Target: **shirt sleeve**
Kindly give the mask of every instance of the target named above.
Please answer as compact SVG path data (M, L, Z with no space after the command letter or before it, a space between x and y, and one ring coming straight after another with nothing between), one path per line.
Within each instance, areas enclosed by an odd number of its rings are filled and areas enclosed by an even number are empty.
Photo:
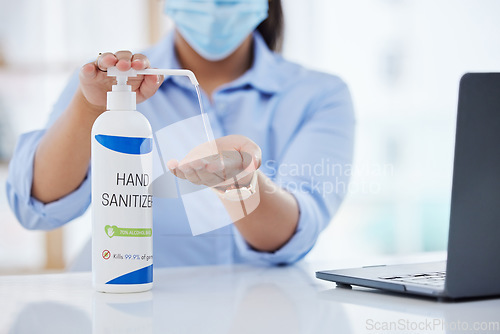
M90 168L86 178L77 190L58 200L47 204L42 203L31 196L31 189L33 177L33 165L35 153L39 143L45 132L44 129L22 134L19 139L9 166L9 172L6 184L7 197L10 205L21 225L28 229L49 230L60 226L83 214L90 204ZM51 114L47 127L53 123L67 107L75 92L78 86L78 77L76 73L71 79L69 83L62 93Z
M343 200L347 192L353 153L355 121L350 93L344 82L334 76L335 80L330 80L321 94L314 99L308 106L303 118L291 137L281 155L274 165L274 173L271 177L279 185L294 195L299 207L300 214L297 228L294 235L283 247L272 253L259 252L253 249L247 244L235 227L234 229L236 246L241 256L248 261L274 265L282 265L291 264L303 258L313 247L320 233L330 222Z

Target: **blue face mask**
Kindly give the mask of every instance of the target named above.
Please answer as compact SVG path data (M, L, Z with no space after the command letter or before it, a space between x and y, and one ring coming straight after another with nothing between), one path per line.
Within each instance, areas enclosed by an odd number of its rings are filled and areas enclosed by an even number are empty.
M268 15L268 0L166 0L165 7L165 13L174 21L179 32L195 51L204 58L211 61L215 61L224 59L237 49L245 39Z

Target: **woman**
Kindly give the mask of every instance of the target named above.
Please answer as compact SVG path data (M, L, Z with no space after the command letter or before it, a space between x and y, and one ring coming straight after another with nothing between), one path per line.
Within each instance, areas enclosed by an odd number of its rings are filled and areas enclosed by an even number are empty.
M21 137L11 164L7 187L10 203L22 225L30 229L52 229L62 225L84 213L90 202L90 133L93 122L105 109L107 93L113 80L104 73L109 66L117 66L120 70L149 68L151 64L159 68L187 68L195 73L202 89L204 102L220 150L249 153L258 168L240 184L225 183L227 187L243 187L255 179L259 189L260 203L252 213L230 225L199 237L192 237L188 227L186 213L179 199L154 198L154 244L155 266L242 263L288 264L299 260L312 248L319 234L329 222L345 195L348 174L332 175L331 166L347 167L352 159L354 121L350 97L346 85L337 77L307 70L283 59L272 51L280 48L283 29L281 3L276 0L205 1L183 0L167 0L165 10L177 28L161 42L143 55L125 51L101 54L95 62L84 65L77 77L69 83L56 105L46 129L26 134ZM138 110L148 118L155 132L172 123L179 112L199 114L198 104L192 86L176 77L169 77L164 81L154 76L140 76L129 82L137 94ZM196 170L189 164L179 164L175 161L168 163L173 173L194 183L212 184L208 181L214 174L208 169ZM228 219L211 212L206 219Z

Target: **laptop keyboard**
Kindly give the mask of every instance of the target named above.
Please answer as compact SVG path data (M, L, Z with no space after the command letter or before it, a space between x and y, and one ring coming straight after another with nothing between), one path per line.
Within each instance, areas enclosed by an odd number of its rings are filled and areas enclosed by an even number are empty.
M424 285L439 288L444 288L446 275L446 272L442 271L437 272L433 272L421 273L406 275L379 277L380 279L389 280L394 282L409 283L413 284Z

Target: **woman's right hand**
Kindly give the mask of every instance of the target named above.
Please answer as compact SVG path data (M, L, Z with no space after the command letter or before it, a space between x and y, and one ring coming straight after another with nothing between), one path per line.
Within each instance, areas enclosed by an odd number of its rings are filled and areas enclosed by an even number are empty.
M149 68L150 64L148 58L141 54L133 54L129 51L119 51L115 53L104 53L100 55L95 62L86 64L82 68L79 75L80 81L80 89L87 102L96 110L103 112L106 108L106 104L107 92L111 90L111 86L117 81L114 77L108 77L106 72L109 67L115 66L120 70L125 71L131 68L138 70ZM137 96L137 103L142 102L152 96L157 90L163 81L163 76L151 75L139 75L135 77L128 78L128 84L132 86L132 91L136 92Z

